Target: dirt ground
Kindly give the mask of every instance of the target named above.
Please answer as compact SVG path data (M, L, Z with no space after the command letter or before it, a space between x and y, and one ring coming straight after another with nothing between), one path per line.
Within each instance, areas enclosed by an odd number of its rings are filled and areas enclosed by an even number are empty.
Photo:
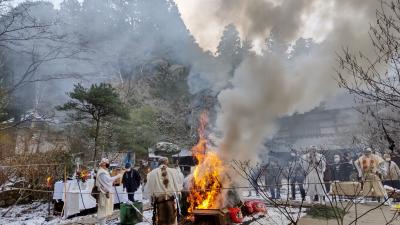
M391 211L389 206L382 206L372 211L367 213L366 215L361 217L362 214L378 206L378 204L369 203L371 204L358 204L357 209L353 206L346 215L344 219L344 225L356 224L361 225L400 225L400 212ZM336 225L339 223L335 220L317 219L306 216L301 218L298 224L301 225ZM357 218L359 218L355 224L354 220Z

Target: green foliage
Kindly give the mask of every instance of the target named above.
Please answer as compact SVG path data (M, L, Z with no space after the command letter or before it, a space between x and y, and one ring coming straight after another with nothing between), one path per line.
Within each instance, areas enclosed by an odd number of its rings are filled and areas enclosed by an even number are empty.
M343 218L346 213L343 209L334 206L322 205L315 205L313 206L307 210L307 214L314 218L330 219Z
M105 117L112 116L123 118L127 118L127 111L119 97L119 95L115 89L110 84L104 83L94 84L88 89L84 87L80 84L74 85L74 90L68 94L71 99L73 99L61 106L58 106L57 109L63 111L75 111L76 113L77 119L83 119L89 115L94 120L98 121Z
M148 148L155 144L160 133L159 129L157 125L158 111L154 108L150 106L144 106L139 108L131 110L130 115L130 119L128 120L121 121L116 129L117 141L119 145L120 149L132 149L136 152L140 154L141 153L147 152L147 148Z
M134 144L131 150L132 150L136 153L136 157L140 159L143 159L148 157L147 152L148 154L148 147L142 146L144 145Z
M150 65L144 66L142 70L137 72L147 75L124 83L121 89L126 97L127 101L133 109L132 113L131 118L133 125L129 125L130 127L138 125L140 129L151 130L150 136L145 133L139 132L138 136L140 144L145 147L154 145L158 141L164 141L177 144L181 147L188 147L188 143L192 143L191 128L189 123L192 110L192 104L193 96L189 91L188 80L189 71L186 66L179 64L174 64L167 59L153 60ZM149 123L138 121L132 117L140 117L141 112L145 112L152 117ZM147 122L147 117L143 119ZM129 140L134 137L128 137ZM152 137L150 141L148 137Z
M73 91L68 94L71 100L63 105L57 107L58 110L63 111L72 111L75 113L70 115L73 119L78 120L87 119L95 123L94 128L88 131L94 139L94 151L93 160L96 160L101 128L103 122L111 120L116 120L120 118L126 119L129 118L128 112L122 101L120 100L118 92L109 84L103 83L98 84L94 84L88 89L79 84L75 85Z

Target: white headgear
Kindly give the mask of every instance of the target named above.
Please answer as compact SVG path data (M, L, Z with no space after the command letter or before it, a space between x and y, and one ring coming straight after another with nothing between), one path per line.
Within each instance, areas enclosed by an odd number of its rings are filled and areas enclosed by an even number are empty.
M105 163L105 164L109 164L109 160L106 158L102 158L99 164L99 165Z

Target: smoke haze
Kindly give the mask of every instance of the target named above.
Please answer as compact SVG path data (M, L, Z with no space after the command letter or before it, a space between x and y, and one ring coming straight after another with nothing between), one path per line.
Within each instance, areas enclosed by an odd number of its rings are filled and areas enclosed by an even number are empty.
M263 56L257 55L248 56L234 73L233 77L228 81L230 88L222 90L218 96L220 107L217 120L217 129L223 133L221 148L225 157L243 160L253 160L257 158L257 154L262 148L267 136L273 135L275 128L274 123L279 117L292 114L296 112L302 113L310 110L317 106L325 99L336 94L338 90L337 83L333 78L335 76L336 56L344 48L348 47L353 51L361 51L367 56L373 56L371 50L371 44L368 33L370 23L374 21L376 9L379 5L377 1L344 0L326 1L308 1L286 0L272 2L263 0L239 1L229 1L219 0L206 2L198 1L192 2L198 13L207 13L207 20L188 25L195 34L209 29L199 29L207 23L212 25L217 23L224 24L232 23L236 26L243 37L253 40L264 39L272 32L276 39L280 40L288 46L306 33L312 31L316 34L323 32L328 32L324 35L315 35L319 37L325 36L309 53L296 56L290 64L287 56L282 57L267 51L263 51ZM314 11L325 4L330 11L318 18ZM312 18L316 24L329 25L328 27L314 27L308 18ZM195 13L186 18L187 22L199 15ZM204 46L201 42L202 35L198 34L200 45ZM218 79L208 83L222 83Z

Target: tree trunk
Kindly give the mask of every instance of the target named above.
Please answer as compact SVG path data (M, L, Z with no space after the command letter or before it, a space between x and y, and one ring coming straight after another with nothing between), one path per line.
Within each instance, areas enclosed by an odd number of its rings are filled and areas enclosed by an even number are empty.
M95 165L96 163L97 151L98 144L98 140L100 128L100 119L99 119L97 120L96 121L96 127L94 141L94 152L93 159Z

